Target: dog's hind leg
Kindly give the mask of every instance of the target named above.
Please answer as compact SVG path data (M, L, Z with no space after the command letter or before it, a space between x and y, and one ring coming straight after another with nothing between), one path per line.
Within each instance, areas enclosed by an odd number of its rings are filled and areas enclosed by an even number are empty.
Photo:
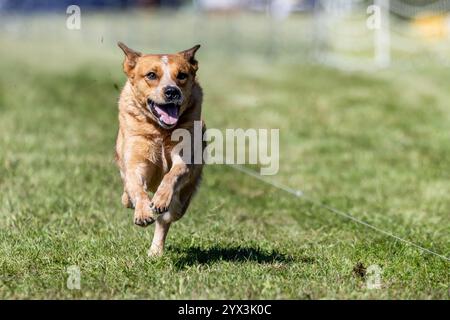
M122 193L121 201L124 207L132 209L134 208L134 206L127 192L124 189L123 195Z
M183 216L186 211L188 207L192 197L195 191L195 187L189 186L184 188L180 194L175 195L172 200L169 210L161 215L156 219L154 236L148 254L151 257L155 257L163 255L164 249L165 241L171 224L179 219Z
M173 161L173 165L170 171L165 175L152 199L151 205L152 209L155 213L164 213L156 219L156 224L154 236L149 252L149 256L159 256L163 254L164 249L164 245L169 228L172 222L179 220L185 213L201 179L202 166L194 164L186 164L179 155L173 153L172 157Z
M157 218L155 224L155 230L151 246L149 250L148 255L151 257L161 256L163 254L164 250L165 241L171 224L176 221L182 216L181 212L182 208L178 195L175 195L172 200L169 210L164 213Z
M170 226L172 222L170 216L170 212L167 212L157 218L155 224L155 230L151 246L148 253L148 257L157 257L163 255L165 242Z

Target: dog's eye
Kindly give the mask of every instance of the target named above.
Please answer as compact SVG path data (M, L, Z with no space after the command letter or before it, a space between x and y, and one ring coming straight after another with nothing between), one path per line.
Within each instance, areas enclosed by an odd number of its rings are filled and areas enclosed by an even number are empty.
M180 72L179 74L178 72L177 79L182 80L186 79L188 76L186 73L182 72Z
M154 72L150 72L145 76L150 80L155 80L157 77L155 73Z

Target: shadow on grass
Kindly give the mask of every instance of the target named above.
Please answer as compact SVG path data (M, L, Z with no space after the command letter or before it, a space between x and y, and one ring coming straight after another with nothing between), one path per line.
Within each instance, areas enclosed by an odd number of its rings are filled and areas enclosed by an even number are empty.
M217 246L209 248L191 247L186 249L172 248L171 250L182 254L182 257L178 258L175 264L176 267L181 269L187 266L202 264L210 264L218 261L241 262L256 262L262 264L270 264L277 263L286 264L294 262L312 263L315 259L308 257L293 258L295 257L283 254L276 251L266 251L259 248L249 247L243 247L239 246L235 247L222 247Z

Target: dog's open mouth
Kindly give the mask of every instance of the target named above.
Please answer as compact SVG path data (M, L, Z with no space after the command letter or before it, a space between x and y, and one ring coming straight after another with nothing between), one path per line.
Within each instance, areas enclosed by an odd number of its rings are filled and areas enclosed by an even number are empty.
M172 128L177 124L179 116L179 105L175 103L158 104L153 101L149 99L147 102L149 109L158 120L161 125L166 128Z

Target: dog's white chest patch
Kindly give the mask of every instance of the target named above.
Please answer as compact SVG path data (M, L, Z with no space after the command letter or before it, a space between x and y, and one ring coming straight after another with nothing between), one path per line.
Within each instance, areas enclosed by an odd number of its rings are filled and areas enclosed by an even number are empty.
M168 171L168 163L165 152L164 146L165 145L161 144L161 156L162 168L164 173Z

